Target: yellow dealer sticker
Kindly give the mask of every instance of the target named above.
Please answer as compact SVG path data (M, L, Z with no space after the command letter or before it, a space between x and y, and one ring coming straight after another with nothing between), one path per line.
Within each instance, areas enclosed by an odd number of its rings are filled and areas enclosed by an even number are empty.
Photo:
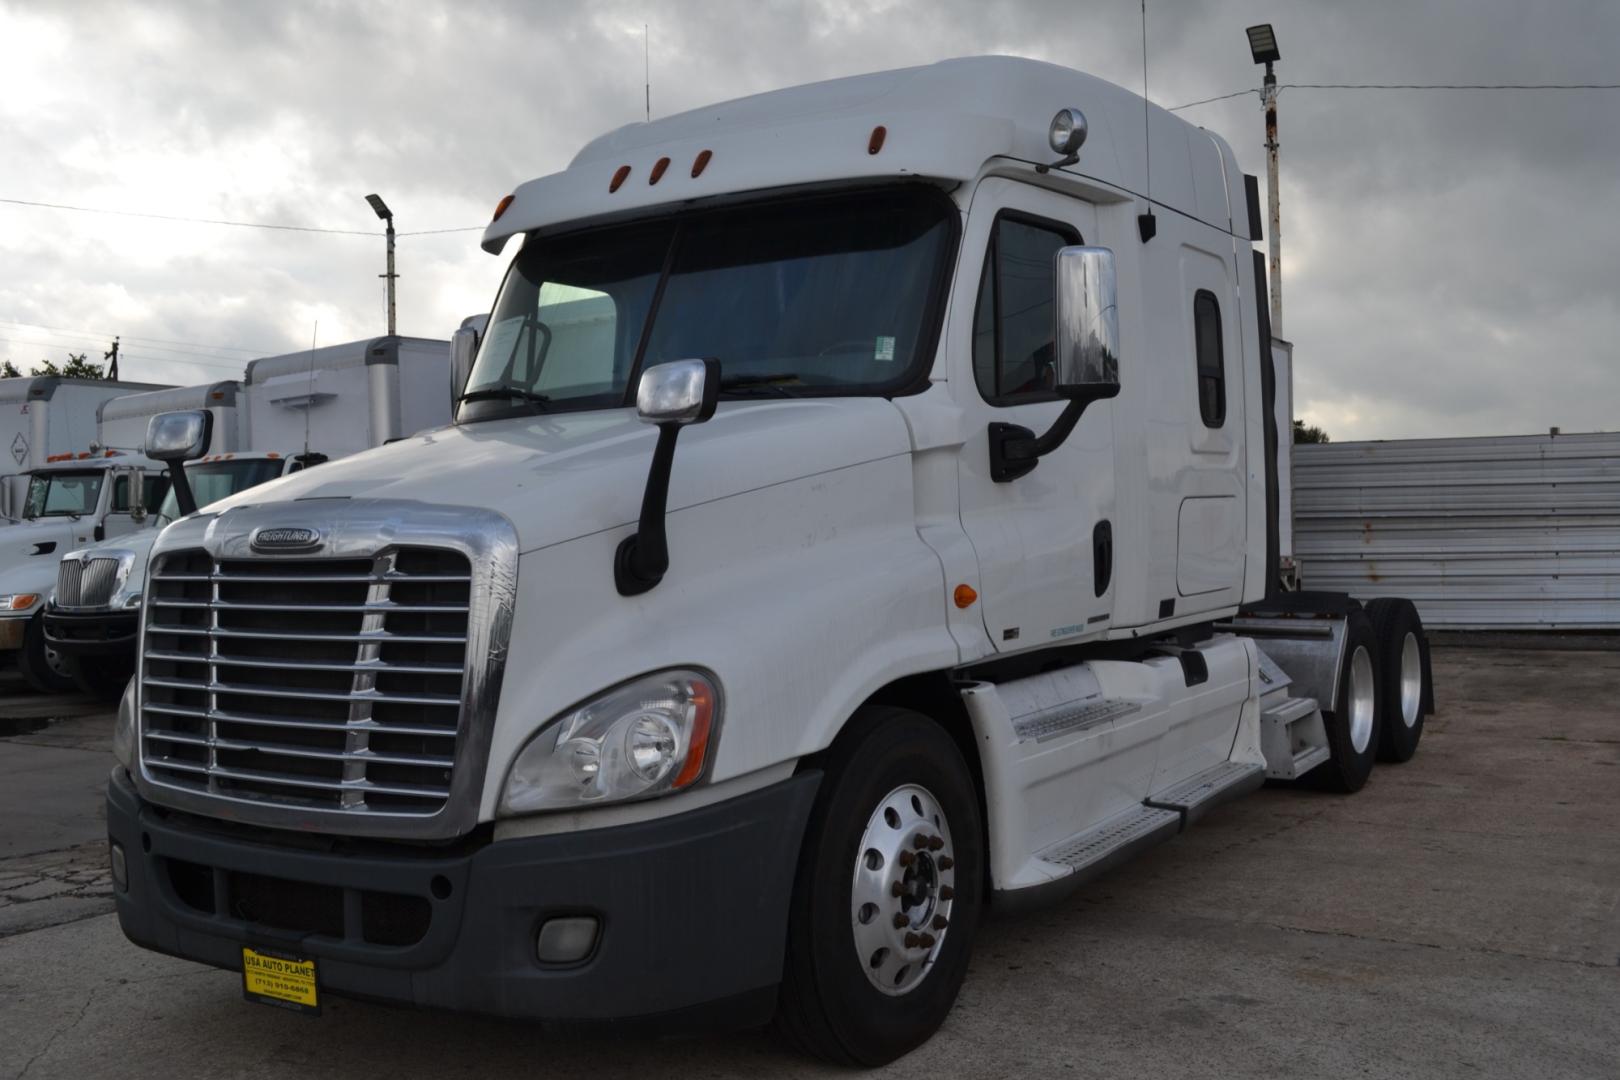
M319 1012L315 961L261 952L243 947L243 980L244 996L251 1000L307 1012Z

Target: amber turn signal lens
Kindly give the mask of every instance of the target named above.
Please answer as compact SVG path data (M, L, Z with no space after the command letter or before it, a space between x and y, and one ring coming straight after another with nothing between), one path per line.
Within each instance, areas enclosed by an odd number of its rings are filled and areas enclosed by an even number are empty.
M516 194L508 194L501 199L497 205L492 218L492 223L498 221L510 206L514 200Z
M685 762L670 786L674 789L680 789L688 786L698 779L705 765L712 725L715 703L714 696L706 684L694 680L689 684L694 713L689 746Z
M966 609L976 601L978 594L972 587L966 584L960 584L955 588L953 597L955 605L960 609Z

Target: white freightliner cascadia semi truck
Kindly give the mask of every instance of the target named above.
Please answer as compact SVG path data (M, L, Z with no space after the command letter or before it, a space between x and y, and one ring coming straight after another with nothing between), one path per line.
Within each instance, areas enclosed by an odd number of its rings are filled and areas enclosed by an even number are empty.
M123 703L107 812L119 920L137 944L242 972L248 996L306 1009L334 994L566 1022L631 1018L776 1024L806 1050L848 1063L886 1062L927 1039L954 1003L985 908L1046 903L1272 776L1355 792L1378 759L1409 758L1430 705L1425 637L1409 603L1278 592L1275 398L1253 186L1222 139L1151 107L1152 181L1146 176L1142 99L1094 78L1042 62L983 57L803 86L617 130L502 201L482 243L492 253L521 238L484 333L457 335L454 424L233 497L168 527L157 541L143 610L140 671ZM194 453L182 424L147 446L165 460Z

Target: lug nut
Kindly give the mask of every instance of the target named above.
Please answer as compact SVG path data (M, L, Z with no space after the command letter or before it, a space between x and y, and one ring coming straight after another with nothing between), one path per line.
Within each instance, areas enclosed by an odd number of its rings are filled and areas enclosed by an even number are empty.
M932 921L932 928L935 930L943 930L947 928L948 924L948 919L942 915L935 915Z
M929 839L928 844L929 849L936 851L944 847L944 839L939 836L935 836Z
M901 881L896 880L891 885L890 891L892 896L898 898L906 895L906 889L904 885Z
M904 938L904 947L908 949L918 948L921 944L923 936L909 931Z
M920 834L913 838L913 847L920 851L926 849L930 846L930 842L928 838Z
M954 900L954 889L949 885L939 887L939 899L946 901Z
M908 926L909 922L909 918L903 913L896 912L893 917L893 926L898 929L902 929Z
M950 870L954 865L954 860L948 856L942 856L937 861L937 865L940 870Z
M913 851L905 850L901 850L898 855L897 860L902 867L909 867L915 860L916 856Z
M931 948L935 945L937 940L932 934L926 933L917 934L918 946L925 948Z

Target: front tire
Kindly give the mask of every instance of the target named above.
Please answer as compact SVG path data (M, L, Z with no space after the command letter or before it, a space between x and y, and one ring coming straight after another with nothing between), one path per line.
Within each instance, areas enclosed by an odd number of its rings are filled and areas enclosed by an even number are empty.
M1330 710L1322 711L1331 758L1308 773L1307 778L1321 789L1343 793L1354 793L1362 788L1370 775L1378 753L1383 712L1379 658L1379 642L1366 611L1355 609L1346 614L1346 637L1335 699Z
M870 707L853 717L850 737L833 748L805 837L790 914L787 954L775 1027L804 1052L841 1064L871 1067L891 1062L927 1040L946 1018L962 985L983 904L984 858L978 796L972 776L955 742L938 724L917 712L893 707Z
M37 692L45 694L73 693L77 688L70 659L50 647L44 636L42 618L36 616L30 622L24 634L23 647L17 657L17 667L25 682Z

